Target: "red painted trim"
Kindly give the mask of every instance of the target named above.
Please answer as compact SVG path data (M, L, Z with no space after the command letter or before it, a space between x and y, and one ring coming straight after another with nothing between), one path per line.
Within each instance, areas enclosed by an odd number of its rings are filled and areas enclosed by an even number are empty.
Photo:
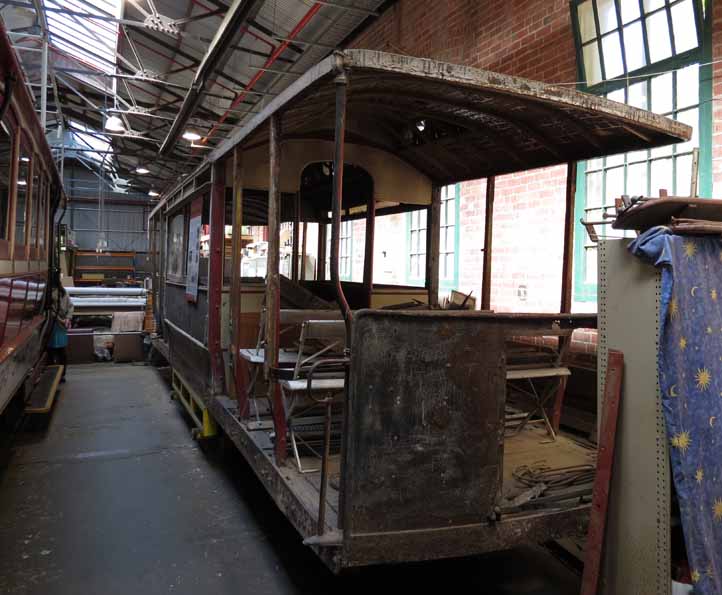
M607 514L612 476L619 406L622 393L622 383L624 367L624 357L621 351L610 350L608 354L607 371L605 381L601 426L598 447L597 466L593 490L589 527L586 543L584 568L582 582L581 595L597 595L600 570L603 558Z
M230 114L243 100L254 87L260 78L267 72L263 69L268 68L274 64L278 58L288 47L296 36L301 32L314 16L323 6L319 3L315 3L306 13L287 36L286 41L281 42L274 50L264 64L261 70L258 71L246 85L244 89L238 94L232 103L202 141L205 144L217 131L219 127L223 124Z
M211 357L212 384L214 393L224 392L224 368L221 347L221 302L223 282L223 269L225 198L224 171L222 161L214 164L210 203L210 241L208 309L208 346Z

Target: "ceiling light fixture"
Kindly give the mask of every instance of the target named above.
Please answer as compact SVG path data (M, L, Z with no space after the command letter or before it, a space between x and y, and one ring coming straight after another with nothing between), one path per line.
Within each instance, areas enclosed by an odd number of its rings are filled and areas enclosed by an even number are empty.
M125 132L125 127L123 122L118 116L112 115L107 118L105 124L105 129L114 132Z
M416 124L416 127L419 132L423 132L425 130L426 126L426 121L422 119L423 120L419 120Z
M184 139L193 142L200 140L202 138L200 134L194 130L192 129L188 129L183 133L182 138Z
M159 195L159 193L153 190L150 190L148 193L149 196L152 197L158 197Z
M135 171L135 173L142 175L148 174L150 170L142 166L138 166Z

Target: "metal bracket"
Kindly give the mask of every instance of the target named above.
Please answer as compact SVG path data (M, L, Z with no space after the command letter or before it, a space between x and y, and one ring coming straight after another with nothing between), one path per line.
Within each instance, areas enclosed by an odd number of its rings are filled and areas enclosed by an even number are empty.
M181 32L173 19L160 14L148 14L143 21L145 28L172 36L180 36Z

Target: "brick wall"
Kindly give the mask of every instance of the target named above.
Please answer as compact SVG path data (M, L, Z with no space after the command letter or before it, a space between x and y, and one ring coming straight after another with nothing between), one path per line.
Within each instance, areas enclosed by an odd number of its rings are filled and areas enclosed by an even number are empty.
M453 0L442 2L435 0L400 0L354 42L352 47L382 50L447 61L550 82L573 82L576 78L576 66L568 0ZM494 222L491 302L494 309L500 311L559 311L566 167L556 167L497 178ZM460 202L460 253L459 290L479 296L483 267L485 180L462 183Z

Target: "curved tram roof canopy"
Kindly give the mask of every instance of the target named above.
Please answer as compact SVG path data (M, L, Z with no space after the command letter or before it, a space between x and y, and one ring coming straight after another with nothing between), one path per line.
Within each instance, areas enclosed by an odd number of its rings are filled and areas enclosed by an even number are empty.
M689 140L692 130L689 126L659 115L571 89L453 64L369 50L347 50L330 56L310 70L271 102L267 107L212 152L209 157L212 161L220 158L241 141L247 146L267 143L269 129L262 125L273 112L282 112L282 139L307 139L332 140L334 119L334 77L339 66L347 70L349 76L346 141L384 150L401 158L439 184L475 179Z
M198 170L228 155L238 143L261 158L251 160L257 168L267 163L268 121L272 113L282 113L282 141L298 141L296 149L316 142L331 159L335 116L335 78L342 68L348 75L346 144L364 146L393 155L428 178L431 183L442 185L669 144L691 139L691 127L662 116L568 88L453 64L369 50L348 50L334 53L313 67L210 153ZM166 197L188 181L192 176L179 183Z

